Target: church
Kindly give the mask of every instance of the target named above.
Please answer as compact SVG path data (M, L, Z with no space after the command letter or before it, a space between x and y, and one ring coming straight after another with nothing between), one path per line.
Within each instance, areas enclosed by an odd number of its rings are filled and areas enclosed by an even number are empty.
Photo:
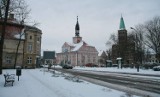
M57 63L62 65L63 64L69 64L73 66L83 66L87 64L92 64L97 65L98 63L98 52L96 48L95 47L88 44L84 41L80 35L80 26L78 20L78 15L77 17L77 22L75 26L75 36L73 37L73 41L72 43L66 42L62 45L62 50L61 52L56 54L57 56Z
M117 64L117 62L118 58L122 59L122 63L123 65L130 64L130 65L134 63L135 46L135 43L131 41L129 41L127 34L127 30L126 30L124 21L122 15L120 19L120 24L118 32L118 42L117 44L113 44L112 47L112 60L113 64Z

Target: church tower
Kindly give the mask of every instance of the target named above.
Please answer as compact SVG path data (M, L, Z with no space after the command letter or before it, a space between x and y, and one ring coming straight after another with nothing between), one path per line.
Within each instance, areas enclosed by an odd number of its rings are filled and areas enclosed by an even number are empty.
M82 37L80 37L80 28L78 20L78 15L77 18L77 22L75 26L75 37L73 37L73 43L76 44L82 41Z
M118 60L117 62L118 59L116 58L121 58L121 59L122 62L121 67L123 67L123 64L133 64L135 59L134 54L135 56L135 43L131 41L126 40L128 39L127 36L127 30L126 30L124 21L122 16L121 15L120 21L118 33L118 42L117 44L113 44L112 47L112 60L113 64L117 64Z
M118 33L118 44L121 45L125 45L127 41L127 30L126 30L124 21L122 16L121 15L120 22Z
M120 22L118 33L118 46L119 44L118 49L119 47L118 53L118 57L122 57L120 58L125 59L127 47L127 30L126 30L124 21L122 16L121 15Z

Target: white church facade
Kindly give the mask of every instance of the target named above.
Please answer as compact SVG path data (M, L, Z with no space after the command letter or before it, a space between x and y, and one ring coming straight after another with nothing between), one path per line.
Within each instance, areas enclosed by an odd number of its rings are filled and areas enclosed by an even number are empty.
M87 64L93 64L97 65L98 63L98 52L96 48L95 47L88 44L84 41L83 41L81 36L80 38L80 27L78 21L78 16L77 18L77 22L75 28L75 37L73 37L73 43L71 43L65 42L62 46L62 52L56 54L57 56L57 63L60 64L71 64L73 66L83 66Z

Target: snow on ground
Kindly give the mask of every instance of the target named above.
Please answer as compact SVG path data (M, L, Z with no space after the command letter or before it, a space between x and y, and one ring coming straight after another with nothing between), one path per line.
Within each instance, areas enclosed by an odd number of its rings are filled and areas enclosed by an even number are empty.
M119 69L116 67L80 67L76 66L78 67L74 67L74 69L82 70L86 70L99 71L104 71L117 72L130 73L144 74L151 74L160 75L160 71L154 71L151 69L140 69L138 73L136 68L121 68L123 69L119 68Z
M18 81L17 75L13 87L11 86L4 87L4 76L2 75L0 75L0 97L139 97L134 95L133 95L123 92L111 89L101 86L90 83L86 81L81 81L83 80L75 81L69 79L74 77L71 77L71 75L64 75L59 73L59 75L57 76L53 76L53 73L43 71L45 70L43 69L23 69L22 72L22 76L20 76L20 80ZM16 70L3 70L3 74L7 73L11 74L15 74Z

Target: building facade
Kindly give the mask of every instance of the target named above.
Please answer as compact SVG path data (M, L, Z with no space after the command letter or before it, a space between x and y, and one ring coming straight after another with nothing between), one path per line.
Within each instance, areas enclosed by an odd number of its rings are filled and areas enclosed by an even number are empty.
M134 42L130 42L128 39L127 35L127 31L125 27L125 24L122 16L120 19L120 24L118 32L118 42L117 44L113 44L112 47L112 60L113 64L117 64L117 58L121 58L122 60L122 64L133 64L134 62L135 47L135 43Z
M98 66L101 67L105 67L106 65L107 59L107 55L105 51L101 50L100 49L98 56Z
M38 28L27 25L23 25L16 22L16 21L13 16L12 18L8 19L6 27L5 38L4 36L3 54L3 62L2 67L5 68L15 68L16 66L20 66L23 68L34 68L39 66L40 65L41 49L41 39L42 31L39 29ZM0 20L0 32L2 32L2 28L3 22L4 21Z
M82 40L82 37L80 37L80 27L78 21L78 16L77 18L77 22L75 28L75 37L73 37L73 43L71 43L65 42L62 47L62 52L58 53L57 54L57 63L62 65L65 64L71 64L73 66L83 66L89 63L92 63L97 65L98 63L98 52L94 46L92 46L88 45L85 41Z

